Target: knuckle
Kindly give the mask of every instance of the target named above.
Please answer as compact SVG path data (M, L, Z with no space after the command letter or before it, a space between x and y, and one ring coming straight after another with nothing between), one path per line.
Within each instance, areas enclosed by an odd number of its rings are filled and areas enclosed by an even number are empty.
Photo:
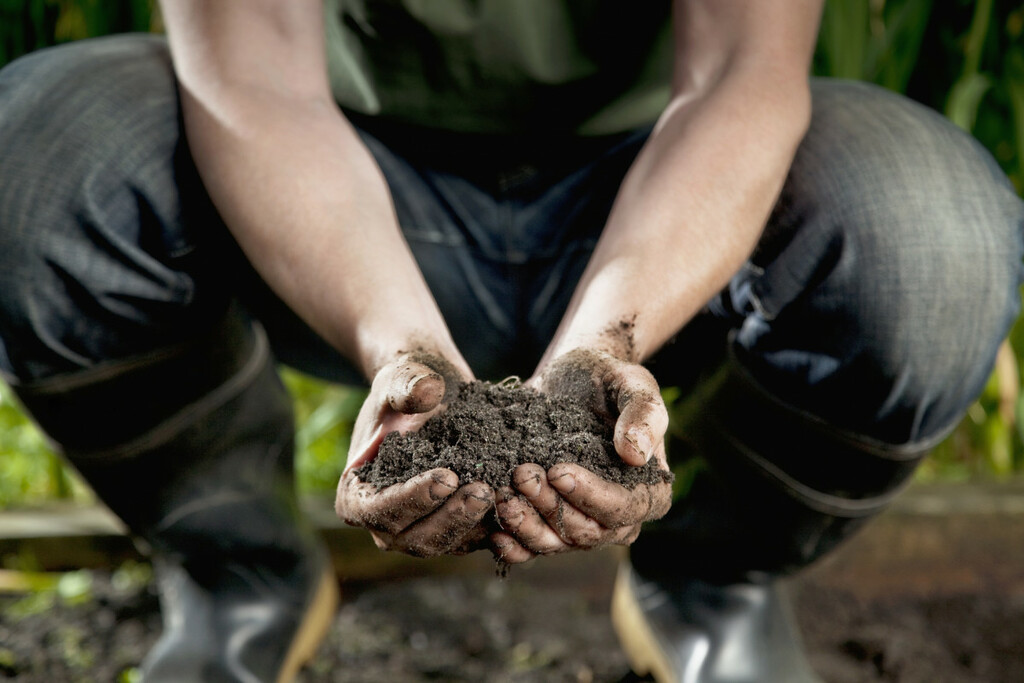
M534 526L529 524L522 524L516 531L516 538L522 543L531 547L532 548L538 545L541 537L541 531Z
M620 545L631 545L637 538L641 530L640 525L634 525L621 528L616 535L614 543Z
M514 544L503 548L499 549L498 557L500 561L510 564L521 564L527 562L536 556L528 550L520 546Z
M594 526L587 525L582 528L574 535L573 540L575 545L581 548L595 548L604 543L603 532Z
M419 538L412 539L399 537L393 545L391 549L400 551L408 555L419 558L425 558L434 557L441 554L442 550L432 543L426 542Z
M670 495L665 495L657 498L648 516L647 521L651 521L662 517L667 514L671 507L672 503Z
M545 555L556 554L565 550L566 546L561 540L548 535L543 535L530 545L531 550L540 555Z
M393 541L394 539L384 534L376 532L371 532L371 536L377 548L381 550L388 550L392 549Z

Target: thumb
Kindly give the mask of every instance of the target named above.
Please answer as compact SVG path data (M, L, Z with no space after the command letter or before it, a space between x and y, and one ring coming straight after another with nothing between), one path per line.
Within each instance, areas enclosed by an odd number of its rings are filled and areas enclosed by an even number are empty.
M619 390L617 398L619 416L616 422L613 439L614 445L621 458L628 464L636 466L645 464L657 451L658 444L663 440L669 424L669 419L666 407L656 387L646 387L638 382L628 390Z
M441 374L423 364L408 360L398 368L388 382L386 390L387 402L393 410L405 414L415 414L428 412L436 408L441 402L445 394L445 381Z

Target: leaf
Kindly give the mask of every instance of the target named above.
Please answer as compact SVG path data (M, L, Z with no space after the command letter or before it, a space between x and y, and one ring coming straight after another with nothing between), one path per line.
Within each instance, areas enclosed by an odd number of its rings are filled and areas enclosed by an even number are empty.
M885 30L882 39L878 41L870 57L875 82L893 91L904 92L918 62L922 43L930 22L933 0L906 0L900 3L886 3L885 22Z
M824 62L817 75L833 77L864 80L865 74L865 52L869 37L869 26L870 8L868 0L846 0L842 2L830 2L825 5L819 36L818 46Z
M316 407L298 431L297 440L300 448L308 447L312 443L321 438L340 424L353 424L358 410L362 402L362 395L353 391L345 391L336 396L326 400Z
M998 413L993 413L985 424L983 432L985 451L989 463L994 473L998 475L1009 475L1013 469L1012 446L1012 432Z
M988 75L980 73L971 73L964 76L955 83L948 96L945 113L952 122L969 133L973 130L980 104L985 95L993 85L993 81Z

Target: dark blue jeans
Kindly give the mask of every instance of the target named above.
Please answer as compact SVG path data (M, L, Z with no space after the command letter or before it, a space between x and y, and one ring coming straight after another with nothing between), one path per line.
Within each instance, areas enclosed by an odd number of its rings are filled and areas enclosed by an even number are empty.
M766 389L791 406L857 434L892 444L929 443L948 430L982 389L998 346L1018 311L1024 208L998 167L981 147L938 115L901 97L861 83L820 81L813 83L813 120L757 251L722 293L650 363L662 383L688 385L732 345L733 354ZM129 36L78 43L29 55L0 71L0 368L9 382L26 383L141 354L196 334L236 298L264 323L280 360L337 382L366 381L276 298L245 262L203 190L183 137L175 84L165 44L159 37ZM462 351L480 377L527 376L553 332L598 237L621 179L646 138L646 131L589 140L472 138L400 129L360 119L354 120L388 180L403 231Z

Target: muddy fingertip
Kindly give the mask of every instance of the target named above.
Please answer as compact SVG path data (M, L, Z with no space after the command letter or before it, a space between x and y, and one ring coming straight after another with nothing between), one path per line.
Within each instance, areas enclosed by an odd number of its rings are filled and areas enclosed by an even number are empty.
M391 408L401 413L408 414L415 414L427 412L437 407L441 402L445 393L445 381L440 374L424 366L419 366L407 373L401 373L396 377L388 396L388 402Z
M631 427L617 439L616 449L622 459L630 465L639 466L646 464L650 459L654 452L653 442L646 429L635 427Z

